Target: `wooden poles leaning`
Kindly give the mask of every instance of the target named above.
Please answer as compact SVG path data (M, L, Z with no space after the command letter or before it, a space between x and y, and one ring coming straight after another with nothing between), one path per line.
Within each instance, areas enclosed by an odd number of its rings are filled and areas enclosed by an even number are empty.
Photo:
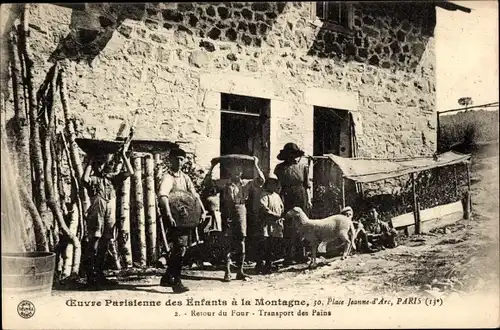
M50 250L48 245L45 226L41 217L31 197L31 194L27 190L23 183L19 183L18 188L19 186L21 201L23 205L28 211L32 219L34 228L35 236L35 240L37 251L41 251L46 252Z
M58 72L58 65L56 63L49 73L48 81L50 77L49 92L46 97L42 102L47 101L45 109L47 122L44 128L43 141L43 153L45 168L45 174L46 178L45 183L47 200L47 204L56 220L59 227L62 232L68 239L74 249L72 259L71 274L78 274L79 270L81 254L81 244L76 235L76 228L73 233L68 227L65 221L63 213L59 203L59 196L56 196L52 179L53 175L52 170L52 163L54 160L52 159L51 148L52 130L54 126L54 112L52 108L52 103L56 94L56 80ZM44 91L42 89L41 94L43 98Z
M145 220L144 203L144 198L142 182L142 158L132 154L133 160L134 174L132 177L132 182L135 198L134 219L136 230L136 237L134 250L136 251L137 255L136 261L138 266L143 267L147 266L146 259L147 253Z
M30 152L31 164L33 165L34 183L33 188L35 203L42 218L45 223L46 227L50 227L50 222L47 218L48 212L46 200L45 185L45 178L41 143L40 136L40 130L37 115L37 106L36 97L34 89L33 66L34 65L27 36L29 31L28 25L29 15L28 5L26 3L21 15L21 21L22 21L19 40L25 66L25 77L23 77L24 83L27 87L29 116L30 118Z
M156 227L156 205L155 182L155 175L154 171L155 167L155 161L152 154L150 154L145 156L145 164L146 200L146 236L147 256L148 264L152 264L156 259L157 228Z
M66 77L64 69L59 70L58 86L59 84L60 98L62 107L64 115L65 126L66 132L69 138L68 142L71 159L71 163L73 167L79 184L78 191L81 201L83 212L84 214L90 205L90 201L86 191L82 186L80 181L83 175L83 168L82 164L75 140L76 139L76 135L74 126L74 122L70 120L69 115L69 111L67 97Z
M20 72L19 67L22 66L19 49L18 48L18 38L16 29L14 26L10 36L9 45L10 71L13 94L16 129L16 147L17 157L20 163L24 165L19 168L21 178L28 192L31 192L31 165L29 160L30 156L29 141L29 119L27 116L24 105L21 104L21 98L24 94L19 80L23 77Z

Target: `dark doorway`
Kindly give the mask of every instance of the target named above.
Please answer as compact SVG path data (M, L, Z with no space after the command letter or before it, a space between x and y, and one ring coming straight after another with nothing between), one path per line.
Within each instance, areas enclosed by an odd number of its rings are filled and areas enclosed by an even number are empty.
M330 154L348 158L352 157L352 149L353 133L351 117L348 111L330 108L320 107L314 107L314 147L313 151L315 156ZM342 174L339 168L331 160L322 158L316 160L313 170L313 201L315 216L319 218L337 213L342 208L342 196L341 192L342 180ZM349 181L344 188L347 190L354 189Z
M269 153L270 123L269 119L270 105L270 100L266 99L230 94L221 94L221 155L234 154L241 154L258 157L260 165L264 172L269 171ZM254 177L253 166L249 165L244 167L244 177L248 179ZM227 177L227 170L225 166L221 166L221 178Z

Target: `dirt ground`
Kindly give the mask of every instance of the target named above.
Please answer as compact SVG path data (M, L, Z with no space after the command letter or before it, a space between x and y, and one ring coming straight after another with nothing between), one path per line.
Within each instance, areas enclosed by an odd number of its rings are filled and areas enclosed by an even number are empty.
M338 258L321 260L319 268L309 271L305 264L282 269L271 275L255 275L247 282L234 281L228 284L221 281L223 274L222 270L195 270L191 269L184 271L185 284L192 290L185 295L198 296L211 291L243 294L247 292L263 290L277 292L283 290L292 295L306 295L310 292L335 289L336 294L370 293L379 294L397 293L410 295L422 291L435 296L444 296L452 293L463 294L486 291L498 292L499 265L498 210L498 145L478 151L473 157L472 174L472 183L473 219L463 220L425 235L415 235L404 239L397 248L370 254L357 254L343 261ZM171 289L158 286L161 270L150 273L134 274L118 277L120 285L112 290L106 291L106 295L116 299L149 295L162 295L171 293ZM54 290L53 295L62 298L86 299L101 293L85 291L65 290Z
M459 327L497 327L500 323L499 305L498 166L498 145L488 150L484 149L474 154L473 163L472 197L474 214L471 220L463 220L425 235L413 236L403 239L398 247L370 254L356 254L343 261L338 258L322 260L322 266L310 271L306 265L295 265L271 275L254 275L249 282L234 281L230 283L221 282L224 273L220 270L187 270L183 272L184 280L191 290L183 294L174 294L171 289L158 286L163 270L151 269L119 276L119 285L109 290L89 291L76 287L54 288L51 297L33 301L36 312L32 318L22 318L19 309L20 297L2 295L3 327L12 329L101 328L122 329L177 328L354 328L383 328L406 327L414 328ZM269 302L287 300L277 305L258 304L259 298ZM157 302L155 306L133 305L138 302ZM296 300L305 302L297 305Z

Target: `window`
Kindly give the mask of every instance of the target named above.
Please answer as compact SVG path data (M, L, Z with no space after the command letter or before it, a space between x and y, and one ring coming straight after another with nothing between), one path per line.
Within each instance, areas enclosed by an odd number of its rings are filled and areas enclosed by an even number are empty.
M259 157L260 166L265 172L270 170L270 120L269 116L270 112L270 100L266 99L239 95L221 93L221 110L220 155L235 154L242 154ZM243 177L250 179L254 177L254 165L250 162L245 162L246 164L243 169ZM228 164L221 164L220 171L221 178L227 178L228 174L227 168Z
M314 2L311 4L312 20L317 20L318 19L323 22L323 27L330 28L346 32L350 31L352 28L352 6L347 3L336 2L330 1L325 1L323 2Z
M222 112L231 113L238 113L242 115L246 115L259 117L259 116L267 114L264 110L268 108L269 100L259 98L230 94L221 94L221 106Z

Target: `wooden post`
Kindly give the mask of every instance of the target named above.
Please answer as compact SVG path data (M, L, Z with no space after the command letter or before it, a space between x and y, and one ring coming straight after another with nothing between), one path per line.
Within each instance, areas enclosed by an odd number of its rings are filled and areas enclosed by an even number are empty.
M437 142L436 140L437 151L440 152L441 150L441 146L440 139L441 135L440 120L440 114L441 113L437 112L437 125L436 129L437 133Z
M62 271L61 276L62 279L69 277L72 273L72 267L75 262L81 262L78 260L74 260L74 257L76 254L74 250L74 246L69 242L64 252L64 258ZM79 214L78 209L75 203L73 203L70 210L68 210L68 214L69 222L68 227L71 232L76 235L77 228L79 223Z
M342 207L343 209L346 205L345 194L345 180L343 176L342 175L341 182L341 186L342 202Z
M160 168L159 168L161 161L161 157L160 153L156 153L153 155L154 159L154 178L155 190L155 194L157 193L160 182L160 172L159 174ZM157 231L156 235L157 239L156 246L156 256L159 257L162 251L161 252L162 240L161 242L162 232L161 234L162 227L157 223L156 229ZM159 213L159 209L160 208L156 207L156 217L157 221L161 221L161 217Z
M418 200L416 192L416 186L415 173L411 173L412 185L413 205L413 210L415 221L415 232L416 234L420 234L420 218L419 211Z
M467 174L467 178L468 190L470 193L471 188L471 184L470 169L470 163L467 162L466 164Z
M146 210L146 235L147 257L148 264L152 264L156 259L156 245L157 239L156 218L157 212L156 205L155 182L154 170L155 168L155 162L152 154L145 157L146 202L147 207Z
M144 204L144 197L142 181L142 158L135 155L133 159L134 173L132 182L135 194L134 219L136 226L136 244L135 248L137 252L137 260L133 260L141 267L146 267L146 257L147 253L146 244L146 236Z
M472 210L471 191L471 186L470 167L470 163L466 163L467 173L467 184L468 188L463 201L464 209L464 219L469 220L471 217Z
M456 165L451 165L453 166L454 176L454 184L455 188L456 200L458 200L460 198L459 193L459 187L457 175Z
M122 262L123 267L127 268L133 266L132 259L132 253L130 231L131 233L130 212L130 204L131 184L131 180L129 176L122 183L119 193L118 204L119 202L118 215L119 219L118 224L119 224L118 229L118 245Z

